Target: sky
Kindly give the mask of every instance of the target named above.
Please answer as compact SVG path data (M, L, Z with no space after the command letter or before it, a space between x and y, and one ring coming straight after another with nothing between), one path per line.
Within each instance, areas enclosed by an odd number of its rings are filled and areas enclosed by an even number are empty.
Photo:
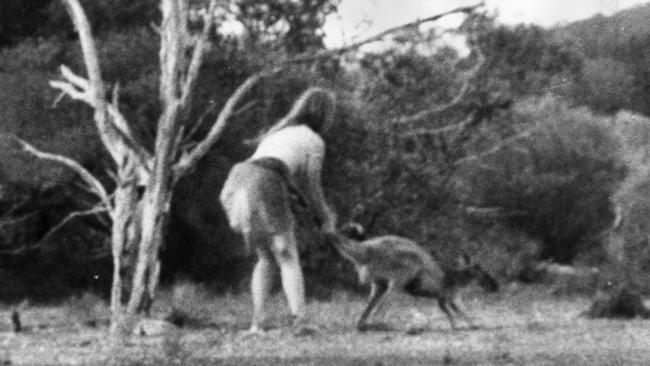
M325 26L326 38L325 42L328 47L336 47L349 43L355 39L362 39L391 27L458 7L476 4L481 0L342 0L338 10L338 14L329 18ZM499 20L505 24L531 23L543 26L550 26L586 18L599 13L609 15L617 11L637 5L650 2L650 0L485 0L486 8L492 12L496 11ZM436 24L442 26L454 26L460 22L460 17L449 16Z

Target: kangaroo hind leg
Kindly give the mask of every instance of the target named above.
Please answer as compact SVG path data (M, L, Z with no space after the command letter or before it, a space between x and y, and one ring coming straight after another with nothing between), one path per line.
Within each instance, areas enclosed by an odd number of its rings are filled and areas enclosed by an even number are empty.
M454 330L458 329L457 328L455 320L448 306L448 299L444 297L442 297L438 299L438 304L440 309L444 312L447 317L451 327Z
M472 318L468 315L456 304L455 299L451 299L448 303L453 311L460 316L463 320L467 322L471 329L476 329L478 328L475 324Z
M366 326L366 322L368 318L375 309L381 297L385 294L389 287L388 281L376 279L371 284L371 289L369 297L369 301L360 318L357 323L357 329L361 331L365 330Z

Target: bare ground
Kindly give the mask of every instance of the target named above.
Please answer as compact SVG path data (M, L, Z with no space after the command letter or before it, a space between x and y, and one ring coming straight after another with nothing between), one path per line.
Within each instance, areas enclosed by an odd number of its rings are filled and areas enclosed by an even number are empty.
M245 331L248 325L250 299L246 296L192 296L192 314L204 319L200 324L161 335L148 337L134 336L119 345L107 336L106 326L101 324L94 328L82 324L89 319L105 316L105 304L76 305L72 302L55 307L29 307L22 312L23 322L28 330L17 335L10 332L10 308L6 307L0 316L0 364L81 365L342 365L635 365L650 365L650 320L588 320L578 315L589 306L589 299L577 297L553 297L545 288L512 286L496 295L473 293L465 295L463 305L475 319L480 329L452 331L434 301L414 300L404 297L393 297L389 308L375 319L384 326L379 330L359 334L354 328L354 322L364 306L363 298L340 293L334 301L313 301L309 307L312 332L296 335L286 324L284 302L279 294L270 306L267 334L249 337ZM161 318L167 310L171 295L158 301L158 314Z

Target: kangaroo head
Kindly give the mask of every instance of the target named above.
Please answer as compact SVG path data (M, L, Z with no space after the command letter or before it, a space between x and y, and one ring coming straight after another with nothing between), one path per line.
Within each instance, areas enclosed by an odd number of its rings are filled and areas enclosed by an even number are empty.
M488 292L497 292L499 289L499 284L497 280L479 265L475 264L473 268L478 283L481 288Z
M477 284L487 292L497 292L499 288L499 282L477 263L474 263L470 257L466 254L463 254L460 264L454 271L459 282L463 282L463 284L467 284L472 281L476 281Z
M355 222L351 222L342 226L340 230L341 233L348 238L359 241L362 241L366 239L366 234L365 230L361 224Z

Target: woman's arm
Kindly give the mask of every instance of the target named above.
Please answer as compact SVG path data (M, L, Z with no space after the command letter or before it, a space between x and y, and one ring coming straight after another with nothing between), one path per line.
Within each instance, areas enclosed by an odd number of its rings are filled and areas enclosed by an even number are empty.
M334 232L336 228L336 215L326 203L322 187L321 176L322 167L324 159L324 145L322 148L308 156L307 168L308 192L310 198L317 217L322 222L321 229L326 232Z

